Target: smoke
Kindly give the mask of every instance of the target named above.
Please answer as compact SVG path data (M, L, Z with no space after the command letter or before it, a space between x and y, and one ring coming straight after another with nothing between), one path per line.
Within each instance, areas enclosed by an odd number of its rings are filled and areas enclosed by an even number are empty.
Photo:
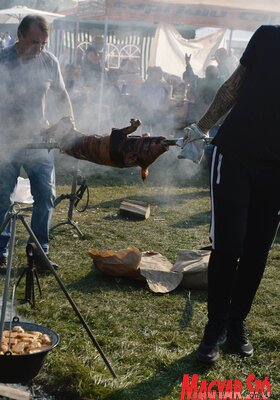
M176 138L184 135L183 129L187 124L187 108L188 104L184 99L183 81L181 77L170 76L159 70L153 71L160 74L159 80L161 84L157 86L152 82L150 90L141 91L143 84L138 64L127 63L126 67L111 69L102 75L101 71L97 68L92 71L92 80L85 81L81 65L71 66L63 66L62 72L72 101L77 129L87 135L97 134L102 135L109 135L112 128L120 128L128 126L131 118L138 118L142 121L142 125L135 134L140 135L148 133L152 136L163 136L169 138ZM0 93L2 101L0 107L2 117L2 131L6 134L2 141L17 143L25 141L43 141L39 134L42 127L44 105L41 101L41 96L51 83L46 80L39 70L31 71L27 63L22 63L16 74L12 74L1 65L1 74ZM202 167L186 160L178 160L177 156L180 150L178 147L170 147L169 151L163 154L149 167L150 173L148 179L166 186L183 184L189 180L200 174ZM79 167L76 159L60 154L57 150L56 155L60 169L70 176L75 168L82 168L82 173L88 177L95 172L107 174L113 169L90 163L79 162ZM49 89L45 100L46 110L45 116L50 124L56 123L62 116L57 98ZM115 169L113 174L118 174L125 179L129 176L140 180L137 169L131 169L127 172ZM173 98L166 103L164 96L169 97L173 94Z
M56 161L57 183L65 184L66 183L71 184L73 175L77 173L78 177L85 178L88 185L92 187L99 186L110 186L131 185L158 186L164 188L162 195L167 196L170 188L175 187L181 187L199 184L201 185L201 176L206 185L208 182L208 163L204 162L198 165L189 160L185 159L179 160L177 157L181 148L177 147L170 147L168 151L160 156L148 169L150 173L143 183L141 176L141 171L140 167L128 168L116 168L95 164L91 162L75 159L56 150Z
M64 69L65 81L73 81L69 90L74 111L76 128L86 135L109 135L112 128L122 128L128 126L131 118L141 119L142 124L133 135L139 135L147 134L153 137L160 136L174 139L184 136L183 128L187 125L187 111L188 104L184 97L184 83L181 77L172 77L174 98L170 99L170 83L167 76L158 68L148 71L153 78L144 82L140 75L136 64L127 63L121 72L115 69L104 72L104 80L102 84L100 71L91 71L93 75L86 85L82 75L82 69L78 69L79 74L75 76L75 71L72 67ZM161 155L149 168L150 173L146 181L157 185L170 186L182 186L200 174L204 167L187 160L179 160L177 157L181 149L176 146L170 146L169 151ZM142 182L140 175L140 168L129 168L126 172L122 169L103 167L89 162L79 161L78 167L83 175L90 179L91 175L106 176L106 182L111 179L109 175L116 177L124 181L133 183ZM76 160L66 155L57 154L57 161L59 165L59 171L70 175L72 169L77 167ZM57 122L55 108L50 120ZM140 90L147 82L151 87ZM53 105L52 101L48 102Z
M68 87L74 111L76 128L86 135L109 135L112 128L122 128L128 126L131 118L141 119L142 124L133 135L163 136L167 138L178 138L184 135L183 129L187 124L188 101L184 100L185 94L185 84L182 77L170 76L157 67L148 69L148 77L145 82L141 77L137 63L133 63L128 58L121 69L106 69L103 76L100 69L95 67L86 73L86 79L83 73L83 66L66 65L63 71L64 78ZM161 155L149 168L150 174L146 181L163 186L184 185L200 174L204 167L187 160L177 160L180 148L170 146L169 151ZM127 171L116 168L104 167L91 163L80 161L77 166L77 161L66 155L57 154L56 160L59 165L59 171L65 176L68 172L69 176L74 169L79 168L82 174L88 178L92 175L104 175L110 181L109 175L118 176L121 180L133 182L141 182L140 168L131 168ZM54 124L59 118L56 111L55 103L50 94L48 98L48 119Z
M129 125L130 118L136 118L142 120L142 126L133 134L138 135L148 133L152 136L163 136L169 138L178 138L184 135L183 128L193 121L188 119L192 105L186 98L186 83L181 76L170 75L156 66L153 71L150 66L143 74L144 65L138 53L133 53L131 57L121 58L120 66L112 57L110 67L108 69L108 54L113 57L109 50L105 57L102 51L100 56L89 43L83 54L83 59L78 56L75 65L63 64L63 73L72 101L77 129L86 135L109 135L112 128L122 128ZM203 168L185 160L177 160L180 148L172 148L167 152L160 156L158 160L151 165L149 179L156 174L158 180L166 185L182 184L200 173ZM131 28L131 32L115 32L111 39L119 51L128 43L123 37L135 36L135 29ZM107 173L108 168L82 163L85 175L89 176L94 171ZM127 177L126 172L115 170L114 174ZM93 44L95 38L91 36L87 40ZM102 75L102 62L107 68ZM157 76L154 81L149 79L152 74ZM57 122L57 118L52 115L51 122ZM65 157L65 162L69 167L69 157ZM138 39L139 50L141 56L141 45ZM134 52L137 46L132 46ZM134 174L131 168L129 173ZM194 56L191 62L195 62ZM79 51L79 55L83 53ZM149 84L145 85L150 80Z
M31 144L44 142L40 133L47 125L45 110L46 99L46 95L51 85L58 86L58 81L54 83L55 77L55 69L51 73L51 68L53 60L41 54L33 58L26 58L18 57L15 45L2 50L0 55L1 59L0 66L0 72L1 76L0 85L0 100L1 132L0 136L1 148L1 161L6 161L15 160L20 149L32 147ZM57 110L60 107L51 100L50 106ZM35 152L38 156L45 151L40 150Z

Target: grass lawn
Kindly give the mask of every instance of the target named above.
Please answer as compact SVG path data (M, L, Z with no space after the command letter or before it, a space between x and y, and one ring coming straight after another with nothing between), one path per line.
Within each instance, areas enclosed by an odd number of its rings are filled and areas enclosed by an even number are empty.
M251 373L261 380L268 376L271 386L271 399L276 400L280 398L280 375L279 346L280 341L278 288L279 276L280 244L277 240L270 254L267 268L248 321L251 340L256 350L253 358L245 359L223 352L217 364L211 368L204 367L196 361L195 352L201 338L206 320L206 291L190 291L181 287L168 294L156 294L151 292L146 283L106 276L94 268L87 251L90 247L106 250L117 250L131 246L137 247L140 251L155 250L167 257L172 263L176 260L178 249L196 249L208 244L208 233L210 217L209 189L207 175L189 163L163 156L150 169L150 175L146 183L141 182L139 169L117 171L92 165L87 179L90 189L90 200L88 209L83 213L74 212L73 218L85 236L81 241L75 230L66 224L53 231L51 238L51 258L60 265L59 274L61 278L117 374L117 378L113 379L108 369L83 328L53 276L40 276L43 297L36 294L36 307L32 309L22 301L25 285L21 284L17 292L17 309L23 319L47 326L56 331L61 337L61 345L49 353L41 373L36 377L35 382L59 399L110 400L180 400L183 374L199 374L199 381L206 379L208 383L216 379L239 380L246 386L246 379ZM151 217L144 221L134 221L120 217L118 213L120 203L125 198L147 201L151 206ZM25 247L26 233L19 225L16 254L17 266L25 263ZM64 174L58 169L57 194L69 193L71 186L71 174ZM53 224L67 219L68 200L64 200L54 209ZM81 170L86 174L88 165L84 163ZM242 397L249 392L244 389Z

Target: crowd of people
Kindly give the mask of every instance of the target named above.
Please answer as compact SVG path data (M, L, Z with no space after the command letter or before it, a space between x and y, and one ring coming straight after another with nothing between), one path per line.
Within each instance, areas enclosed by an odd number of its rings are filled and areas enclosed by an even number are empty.
M47 126L45 101L49 88L58 99L56 111L62 116L70 116L79 125L84 117L81 111L88 110L89 122L92 128L94 107L90 100L98 101L101 86L104 82L104 102L110 112L119 115L122 106L125 118L135 109L139 117L157 134L159 129L169 129L172 97L180 96L190 104L181 123L185 130L185 144L189 143L191 139L203 139L215 127L214 147L211 168L211 204L212 208L210 236L212 244L208 276L208 321L197 355L200 361L210 364L218 360L220 347L227 341L231 350L245 357L253 355L253 347L248 338L245 326L245 320L250 311L253 300L263 275L269 251L279 224L280 193L279 189L280 159L279 112L278 108L280 56L278 50L280 35L280 26L262 26L253 35L235 71L235 60L220 48L215 54L217 65L208 65L203 78L196 76L191 66L191 56L186 54L186 69L181 79L176 80L164 74L160 67L150 67L147 71L147 77L143 82L139 69L131 59L124 60L119 70L107 69L103 51L103 39L99 37L87 48L81 66L66 65L62 75L58 59L45 49L48 39L49 29L46 20L40 16L30 15L23 18L18 28L17 42L0 50L1 92L5 101L0 103L1 127L1 140L11 147L9 152L1 146L0 169L0 226L9 214L12 194L22 167L29 177L34 200L31 223L31 227L45 253L49 253L49 240L48 231L55 198L54 162L52 153L45 149L17 148L18 141L28 140L35 143L42 140L39 131ZM9 240L11 236L11 226L6 224L0 236L0 272L6 272ZM82 95L75 97L75 90L81 91Z
M218 89L231 73L234 64L233 59L224 48L219 49L212 57L216 59L206 68L204 77L200 77L194 73L191 64L191 56L186 54L186 68L181 78L163 72L160 66L150 66L145 73L144 80L137 59L127 57L122 59L119 68L108 68L103 52L104 45L102 37L96 36L87 48L77 64L66 64L63 70L65 83L81 121L82 128L88 115L92 115L97 110L100 99L102 103L102 117L108 121L108 128L105 124L104 129L109 129L110 125L121 125L127 116L136 116L142 120L143 128L153 134L163 134L177 137L182 135L183 128L190 123L198 121L213 99ZM216 127L212 127L211 133L216 132Z

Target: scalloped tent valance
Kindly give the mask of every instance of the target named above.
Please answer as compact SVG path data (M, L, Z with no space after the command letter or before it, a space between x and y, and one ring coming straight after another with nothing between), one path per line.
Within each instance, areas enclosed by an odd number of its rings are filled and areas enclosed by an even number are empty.
M277 0L251 0L246 2L243 0L181 0L154 0L150 1L134 0L83 0L78 3L77 17L81 20L86 21L102 19L106 16L111 20L126 21L140 21L152 23L171 22L176 25L220 27L243 30L254 30L259 26L263 24L276 24L280 23L280 2Z

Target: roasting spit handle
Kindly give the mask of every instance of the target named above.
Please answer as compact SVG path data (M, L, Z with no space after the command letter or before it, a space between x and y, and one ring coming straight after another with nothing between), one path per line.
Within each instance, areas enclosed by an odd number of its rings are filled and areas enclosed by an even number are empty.
M50 150L52 149L59 148L59 147L58 143L54 142L37 142L33 143L25 142L17 142L15 143L0 143L0 148L7 149L12 149L10 150L17 149L46 149Z
M177 145L178 147L177 141L180 139L178 138L176 139L164 139L160 142L164 145L173 146ZM213 138L212 137L208 137L204 139L208 145L209 144L210 144Z

